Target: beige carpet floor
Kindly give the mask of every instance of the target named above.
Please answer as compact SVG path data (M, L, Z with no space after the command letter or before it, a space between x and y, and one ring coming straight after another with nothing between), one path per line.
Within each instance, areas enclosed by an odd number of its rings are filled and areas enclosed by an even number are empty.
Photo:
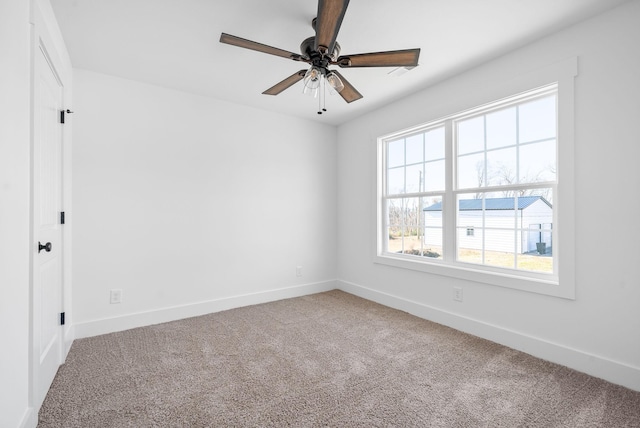
M640 392L636 392L473 336L337 291L324 293L231 310L193 318L74 341L66 363L61 366L39 414L39 427L225 427L229 426L366 427L640 427Z

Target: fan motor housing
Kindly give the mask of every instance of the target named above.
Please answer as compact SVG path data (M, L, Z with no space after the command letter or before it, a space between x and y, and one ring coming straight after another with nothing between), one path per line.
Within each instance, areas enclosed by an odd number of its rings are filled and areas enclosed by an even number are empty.
M314 50L315 46L315 37L313 36L306 39L302 42L300 46L300 50L302 55L307 57L314 62L316 57L322 60L323 56L319 51ZM339 43L335 42L335 47L332 53L328 55L327 62L331 61L335 61L338 57L341 49ZM315 65L321 65L319 64L314 64Z

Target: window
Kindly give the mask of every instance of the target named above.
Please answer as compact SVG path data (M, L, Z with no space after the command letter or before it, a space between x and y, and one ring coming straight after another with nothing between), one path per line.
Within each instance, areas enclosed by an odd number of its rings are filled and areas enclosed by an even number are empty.
M386 252L423 256L433 258L441 258L442 238L442 220L426 223L425 208L441 202L445 191L445 129L442 124L415 134L403 136L386 142L386 187L387 191L386 206L387 229Z
M573 78L577 73L577 59L559 67L565 67L567 80L561 92L559 81L473 108L409 130L379 138L378 181L378 209L376 262L513 288L570 298L574 296L573 275L570 268L573 262L572 222L568 220L573 214L573 133ZM566 273L563 277L564 287L560 287L560 254L566 255Z
M532 233L528 225L533 222L553 224L553 196L556 185L557 117L557 90L554 86L504 102L495 107L451 120L455 175L451 194L456 200L456 246L455 261L524 271L554 274L552 236L548 233L544 236L540 233ZM479 239L467 239L469 228L477 230ZM541 244L545 244L545 251L539 251Z
M553 225L553 196L556 185L557 89L555 85L507 100L472 113L442 120L428 125L418 131L399 135L384 141L385 186L384 191L386 227L384 253L446 260L451 256L445 255L445 246L456 247L451 262L554 275L554 263L551 228L543 235L540 228L532 230L531 223ZM455 236L447 236L442 227L447 219L455 224ZM451 148L452 179L447 181L447 145ZM456 200L455 208L448 213L443 200Z

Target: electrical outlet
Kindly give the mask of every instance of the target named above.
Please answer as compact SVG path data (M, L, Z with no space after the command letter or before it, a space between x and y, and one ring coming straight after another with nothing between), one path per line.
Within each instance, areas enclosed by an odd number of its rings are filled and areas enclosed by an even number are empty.
M113 289L111 290L110 291L110 304L118 304L122 302L122 290L120 289Z
M458 302L462 302L463 300L463 289L460 287L453 287L453 300Z
M301 277L302 275L302 266L296 266L296 275L297 277Z

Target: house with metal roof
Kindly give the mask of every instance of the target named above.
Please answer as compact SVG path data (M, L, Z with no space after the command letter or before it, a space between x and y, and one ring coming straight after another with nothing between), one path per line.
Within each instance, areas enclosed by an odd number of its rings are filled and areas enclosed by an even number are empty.
M551 203L541 196L523 196L519 197L487 198L459 199L458 204L457 242L459 248L506 252L551 254L552 249L552 238L553 208ZM442 203L439 202L423 209L424 213L425 237L425 246L432 245L436 246L441 244L442 212Z

